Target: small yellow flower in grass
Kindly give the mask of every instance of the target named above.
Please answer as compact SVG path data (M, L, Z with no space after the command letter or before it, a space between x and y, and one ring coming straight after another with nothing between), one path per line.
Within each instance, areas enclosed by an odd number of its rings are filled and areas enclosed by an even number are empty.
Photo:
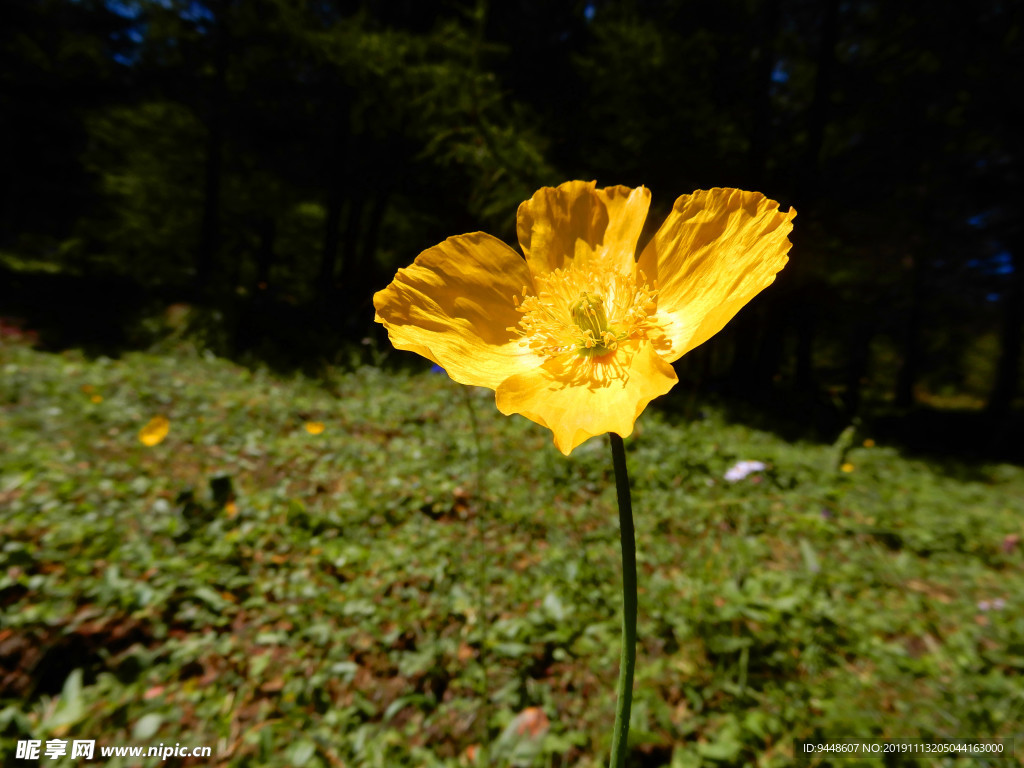
M840 470L845 473L852 473L855 469L855 465L849 462L845 462L840 466Z
M102 403L104 398L100 394L95 394L90 397L90 401L95 404Z
M309 421L304 424L305 431L312 435L319 435L324 431L325 427L324 423L316 421Z
M146 425L141 428L138 434L139 440L145 445L151 447L160 443L165 439L169 432L170 423L168 419L161 415L157 415L150 420Z
M374 296L375 319L384 325L395 347L416 352L442 367L456 382L495 389L497 409L506 414L518 413L552 431L557 448L566 455L590 437L613 431L624 438L631 433L636 419L651 400L669 391L678 379L670 364L717 333L738 311L771 282L786 263L794 210L782 213L777 203L755 192L718 188L680 197L660 228L638 257L637 247L651 201L648 189L619 186L598 189L594 182L570 181L556 188L544 187L518 208L517 231L525 259L498 239L480 232L452 237L420 254L410 267L399 270L393 282Z
M863 441L863 447L868 448L875 447L876 443L873 439L868 438Z

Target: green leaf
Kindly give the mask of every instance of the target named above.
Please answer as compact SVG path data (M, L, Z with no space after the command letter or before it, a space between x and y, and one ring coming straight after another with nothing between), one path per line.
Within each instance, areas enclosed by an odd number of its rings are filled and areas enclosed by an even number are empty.
M132 730L132 735L135 740L144 741L151 739L159 730L163 722L163 715L156 713L150 713L141 717L135 724Z
M543 607L547 613L557 622L563 622L567 613L565 608L557 593L552 591L547 593L543 601Z
M303 739L291 744L287 751L289 764L300 768L308 762L315 754L317 748L314 741L307 739Z
M821 569L818 558L813 546L806 539L800 538L799 543L800 549L806 569L812 573L819 573Z
M223 610L231 604L214 590L206 586L201 586L196 587L193 591L193 595L209 605L212 608L219 611Z
M83 669L75 669L69 675L65 682L53 716L48 719L47 724L50 728L64 727L74 725L84 718L86 714L86 708L83 699Z

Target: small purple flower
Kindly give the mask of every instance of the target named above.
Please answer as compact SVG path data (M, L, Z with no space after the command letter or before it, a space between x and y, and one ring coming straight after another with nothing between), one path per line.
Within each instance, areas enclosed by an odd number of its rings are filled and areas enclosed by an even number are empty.
M995 611L1002 610L1006 605L1005 600L1001 598L996 598L990 601L986 600L979 601L977 604L978 609L982 612Z
M725 473L724 479L730 482L736 482L742 480L752 473L763 471L767 466L764 462L747 460L738 462Z

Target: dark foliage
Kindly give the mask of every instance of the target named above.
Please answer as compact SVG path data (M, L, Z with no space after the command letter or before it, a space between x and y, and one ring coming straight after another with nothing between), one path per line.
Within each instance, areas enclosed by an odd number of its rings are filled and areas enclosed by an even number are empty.
M726 380L745 398L838 402L842 422L877 404L987 407L995 419L1009 412L1020 394L1022 309L1020 100L1022 11L1013 3L762 0L755 2L632 1L375 2L11 0L0 9L0 138L9 151L0 182L0 256L7 271L0 312L23 316L55 343L114 346L143 342L139 315L184 300L223 320L220 352L276 356L289 364L337 358L338 348L373 333L371 296L419 252L451 234L483 228L513 242L515 207L541 185L594 177L602 184L646 184L654 193L653 225L678 195L709 186L753 187L799 211L790 267L723 334L680 363L680 373L704 390Z

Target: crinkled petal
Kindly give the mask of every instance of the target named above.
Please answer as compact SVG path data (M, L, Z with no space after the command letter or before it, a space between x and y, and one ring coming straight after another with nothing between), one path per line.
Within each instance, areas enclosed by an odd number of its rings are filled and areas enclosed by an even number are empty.
M668 392L678 380L673 368L644 340L631 340L621 344L615 352L602 358L588 360L573 352L551 358L539 367L516 375L501 383L496 392L496 405L503 414L517 413L552 430L556 447L566 455L588 438L611 431L625 437L631 434L636 419L652 399Z
M521 318L512 298L522 294L524 286L532 293L532 279L524 259L497 238L480 232L448 238L442 243L421 253L410 267L399 270L393 282L374 296L375 320L385 326L395 348L413 351L437 363L457 382L496 389L504 379L542 363L535 354L519 345L519 337L507 329L518 324Z
M566 267L579 252L610 258L612 267L630 272L634 269L637 243L644 225L650 202L650 191L643 187L632 189L623 185L596 190L596 182L569 181L555 188L545 187L536 192L531 199L520 205L517 216L518 237L532 274L541 275ZM576 242L581 240L588 248L580 248Z
M774 281L776 275L787 262L791 244L787 237L797 211L780 212L778 203L758 193L732 189L716 188L679 197L667 218L639 258L638 269L658 285L658 319L661 323L661 337L654 341L665 359L672 362L712 337L750 300Z

